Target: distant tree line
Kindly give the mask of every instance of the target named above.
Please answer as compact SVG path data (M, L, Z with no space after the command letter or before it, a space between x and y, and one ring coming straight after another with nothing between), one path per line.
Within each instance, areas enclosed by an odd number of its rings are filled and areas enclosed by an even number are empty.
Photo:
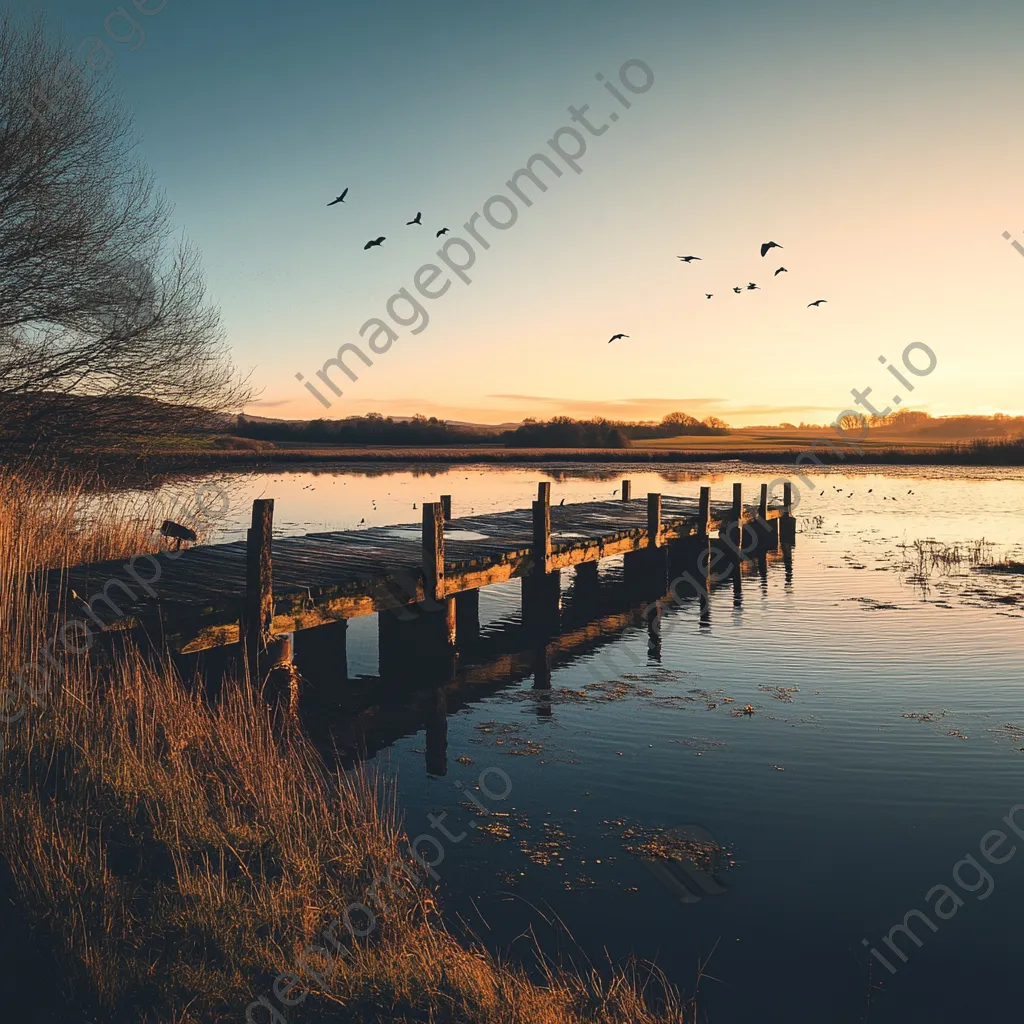
M714 416L702 421L682 412L666 415L660 423L614 421L602 418L579 420L568 417L556 417L548 421L527 420L514 430L504 432L501 436L502 441L511 447L537 447L628 448L631 441L674 437L688 435L721 435L729 433L728 425Z
M395 419L376 413L337 420L320 419L309 421L255 421L240 415L233 430L234 435L268 441L319 444L358 445L460 445L490 443L499 443L496 433L452 424L434 417L415 416L410 419Z
M527 420L515 429L499 432L482 428L452 424L434 417L415 416L410 419L395 419L376 413L337 420L289 421L252 420L240 415L233 429L236 436L266 441L314 444L420 446L457 446L485 444L537 448L628 448L630 441L688 435L718 435L730 432L724 422L712 416L702 422L684 413L672 413L659 423L636 423L612 421L606 419L578 420L568 417L556 417L547 421Z

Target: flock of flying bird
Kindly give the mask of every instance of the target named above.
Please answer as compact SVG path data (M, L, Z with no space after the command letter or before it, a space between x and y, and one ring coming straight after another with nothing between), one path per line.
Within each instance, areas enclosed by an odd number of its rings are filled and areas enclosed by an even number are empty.
M386 240L386 236L380 236L367 242L364 246L364 251L373 248L382 246ZM349 192L349 188L346 189L327 206L329 207L344 203ZM406 226L423 226L422 221L422 212L417 212L416 216L410 221L406 223ZM449 233L449 229L445 227L437 231L435 237L439 238Z
M760 248L761 257L764 258L771 249L778 248L784 248L776 242L770 241L762 244ZM761 289L755 282L750 282L745 286L736 286L732 288L734 293L739 294L745 290L752 291ZM702 261L702 257L691 255L677 257L677 258L688 265L695 261ZM818 299L808 304L808 308L815 307L817 308L826 303L827 299ZM629 335L618 333L609 340L608 344L621 339L629 339ZM774 278L783 273L788 273L788 269L781 265L774 273ZM708 301L714 297L714 293L704 293Z
M840 497L844 491L844 488L832 485L832 489L837 492ZM897 498L894 496L883 496L883 500L891 500L896 502ZM854 492L850 491L847 495L847 499L854 496ZM819 495L819 497L824 496L826 490L822 490ZM914 491L911 489L906 493L909 495L913 495ZM867 492L869 494L873 493L873 488L869 488Z
M364 246L364 251L381 246L387 240L385 235L368 241ZM761 245L760 250L763 259L772 248L784 248L773 240ZM327 205L330 207L344 203L349 192L349 188L345 188L343 192ZM740 286L733 287L733 292L739 294L746 290L760 290L759 285L753 282L749 282L746 287ZM406 226L423 226L421 210L412 220L406 222ZM695 261L703 261L699 256L688 255L677 257L688 265ZM609 344L615 341L630 338L628 334L620 333L609 339ZM818 307L827 302L824 298L809 303L808 307ZM449 229L445 227L438 230L435 237L439 238L449 233ZM773 276L777 277L780 273L788 273L787 267L782 266L777 269ZM704 293L708 301L714 297L714 293Z

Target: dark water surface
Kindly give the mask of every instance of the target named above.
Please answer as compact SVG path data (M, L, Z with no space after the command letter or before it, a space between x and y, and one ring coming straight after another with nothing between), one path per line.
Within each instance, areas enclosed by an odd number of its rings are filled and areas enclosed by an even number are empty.
M1024 474L998 470L874 469L823 475L797 512L801 528L790 565L778 560L714 590L704 619L696 602L663 605L661 644L652 646L641 608L625 608L550 670L550 690L536 651L516 652L475 683L467 670L453 681L439 707L436 694L376 692L376 617L355 620L348 631L350 685L370 706L355 718L311 724L319 741L364 746L396 781L409 835L432 834L446 909L493 947L530 959L537 940L548 954L598 963L638 956L690 991L699 961L715 950L700 992L709 1021L960 1021L1016 1005L1015 976L1024 951L1017 915L1024 909L1024 806L1017 816L1020 836L1000 820L1024 800L1023 576L982 572L969 564L970 548L984 561L1021 557L1024 533ZM275 497L277 533L419 522L413 506L452 493L455 515L529 506L539 479L552 479L552 503L608 498L626 475L635 493L695 494L703 482L723 501L737 479L751 501L760 482L787 475L786 468L737 466L649 472L627 468L347 467L231 478L230 511L218 534L232 538L244 530L252 497ZM480 604L485 637L514 631L520 611L519 583L486 589ZM913 543L927 539L960 546L960 565L923 566ZM666 871L650 853L666 847L689 855L689 866ZM905 962L882 940L915 908L929 916L908 919L916 938L892 934ZM621 559L601 563L602 587L611 595L621 577ZM574 573L565 570L562 587L571 595ZM494 812L485 817L466 794ZM896 973L869 954L876 948Z

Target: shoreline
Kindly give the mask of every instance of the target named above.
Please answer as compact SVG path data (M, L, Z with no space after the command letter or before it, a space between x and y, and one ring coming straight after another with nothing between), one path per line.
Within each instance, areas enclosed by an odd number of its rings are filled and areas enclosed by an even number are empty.
M806 457L797 469L810 474L818 463L806 458L808 448L707 450L648 448L611 449L467 447L352 447L277 449L262 451L217 451L91 452L54 460L55 467L104 474L111 472L181 472L225 468L258 468L265 465L342 463L533 464L574 462L584 464L700 464L704 463L795 464L798 458ZM1002 451L969 452L952 446L931 448L879 447L842 458L831 452L819 450L820 462L827 466L892 465L1024 467L1024 455ZM0 454L0 466L11 469L20 461L9 453Z

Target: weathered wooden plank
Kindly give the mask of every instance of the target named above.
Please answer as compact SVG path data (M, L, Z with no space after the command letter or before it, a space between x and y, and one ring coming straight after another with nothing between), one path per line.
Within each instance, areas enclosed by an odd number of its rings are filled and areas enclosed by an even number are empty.
M760 515L768 521L785 516L785 510L765 508L766 487L759 508L745 508L735 492L733 502L711 502L709 488L702 488L700 498L650 495L645 501L632 501L628 480L624 481L625 501L593 501L551 508L549 482L539 484L536 517L534 508L467 516L445 522L443 505L435 504L441 516L418 524L353 531L329 531L274 541L272 575L269 563L269 528L260 512L253 525L267 540L267 565L252 563L259 545L235 542L191 549L173 558L160 555L159 604L170 637L187 650L238 640L238 618L255 616L265 637L394 608L432 596L435 600L527 575L590 563L711 530L740 519L745 523ZM99 592L113 579L129 580L124 562L114 561L51 574L46 581L52 601L60 601L69 586L85 596ZM117 603L122 617L108 628L122 628L152 613L157 603L135 589ZM261 591L258 579L263 570L272 583L269 626L266 587ZM447 540L445 530L480 535L468 540Z

